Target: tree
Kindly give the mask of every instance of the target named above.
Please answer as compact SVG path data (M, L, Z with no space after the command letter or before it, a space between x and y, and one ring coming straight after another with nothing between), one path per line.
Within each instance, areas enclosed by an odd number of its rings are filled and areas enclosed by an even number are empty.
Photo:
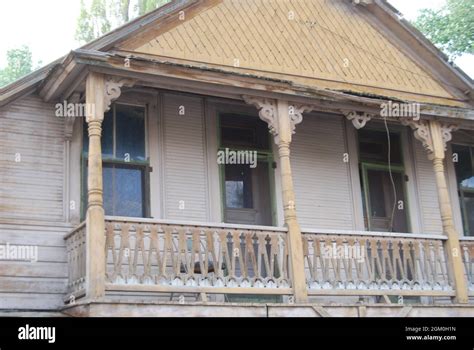
M82 42L89 42L103 35L112 29L126 23L136 17L147 13L170 1L168 0L89 0L90 6L87 6L84 0L81 0L81 8L76 29L76 39Z
M32 72L33 70L32 54L28 46L23 45L20 48L8 50L7 53L7 63L6 67L0 70L0 86L6 85Z
M414 23L414 25L432 41L437 46L453 58L463 54L474 54L474 0L447 0L446 4L438 11L427 9L422 10Z

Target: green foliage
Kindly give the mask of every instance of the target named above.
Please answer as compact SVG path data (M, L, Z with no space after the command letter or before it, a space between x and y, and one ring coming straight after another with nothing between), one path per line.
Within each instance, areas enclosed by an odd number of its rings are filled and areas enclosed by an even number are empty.
M103 35L112 29L121 25L136 17L147 13L170 1L168 0L92 0L88 2L89 6L82 0L81 1L81 8L76 29L76 39L82 42L89 42Z
M474 54L474 0L447 0L446 4L438 11L428 9L422 10L414 25L432 41L437 46L453 58L466 53L470 54Z
M29 48L25 45L19 48L7 51L7 66L0 70L0 86L6 85L32 72L33 70L32 54Z

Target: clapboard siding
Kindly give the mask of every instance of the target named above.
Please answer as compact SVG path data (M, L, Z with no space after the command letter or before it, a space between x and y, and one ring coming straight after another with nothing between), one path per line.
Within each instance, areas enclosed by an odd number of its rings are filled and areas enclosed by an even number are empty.
M316 116L310 115L305 118L303 122L297 129L292 146L291 157L294 181L298 218L301 226L312 228L353 229L353 214L350 182L348 164L343 162L343 155L345 151L345 137L342 120L338 117Z
M204 136L202 99L182 95L164 94L163 99L163 123L164 195L165 219L178 219L204 221L208 219L207 169ZM184 106L184 115L179 114L180 106ZM184 209L180 209L181 200L184 205Z
M421 210L422 230L423 233L432 234L442 234L442 228L441 217L438 200L436 181L432 161L429 160L426 152L419 141L415 140L414 144L415 162L415 167L417 179L418 192Z
M17 224L0 224L0 245L24 245L37 247L38 257L38 262L14 261L0 261L0 309L11 309L22 310L29 309L54 310L63 305L63 298L66 292L68 265L64 237L70 230L70 226L63 224L54 225L50 224L39 225Z
M0 184L0 219L16 219L55 222L63 221L64 145L64 128L62 119L55 117L54 104L47 104L43 102L36 96L28 96L0 109ZM14 161L17 155L21 157L19 162Z

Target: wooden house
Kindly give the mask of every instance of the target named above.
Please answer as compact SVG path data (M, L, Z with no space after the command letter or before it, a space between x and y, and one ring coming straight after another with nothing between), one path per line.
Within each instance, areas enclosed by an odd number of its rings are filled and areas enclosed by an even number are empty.
M115 30L0 90L0 250L0 314L114 316L461 316L474 315L474 106L473 82L383 0L176 0Z

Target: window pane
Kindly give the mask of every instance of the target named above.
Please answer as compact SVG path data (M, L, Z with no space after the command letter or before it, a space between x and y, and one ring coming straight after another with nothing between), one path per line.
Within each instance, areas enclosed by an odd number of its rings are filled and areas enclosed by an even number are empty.
M116 107L116 159L125 159L129 155L129 160L145 160L145 111L143 107L130 106L117 104Z
M250 116L234 114L222 114L220 119L221 127L221 147L235 147L240 148L244 147L252 149L260 149L265 150L269 149L269 133L267 124L258 118Z
M463 188L474 188L474 173L472 167L472 163L470 151L469 147L457 145L453 145L453 153L457 155L457 162L454 162L457 180L459 186Z
M120 167L109 165L104 165L103 172L104 194L104 207L106 215L136 217L144 217L143 196L143 172L141 169Z
M113 152L113 107L111 110L105 113L103 122L102 123L102 137L101 141L102 149L102 155L105 157L113 157L114 153Z
M367 174L368 178L369 188L369 192L371 209L371 213L372 217L386 217L384 189L383 182L383 173L380 171L375 171L369 170Z
M464 203L465 217L466 215L465 221L467 225L466 230L466 235L470 236L474 236L474 193L464 193Z
M391 181L389 172L386 170L367 170L368 189L369 193L370 209L371 220L370 225L371 230L376 231L407 232L408 226L406 211L406 204L403 187L403 177L401 173L393 172L392 175L395 186L396 199L395 210L393 211L395 201L393 186ZM392 212L394 216L392 221Z
M104 164L103 167L103 191L104 209L106 215L114 215L114 179L113 174L114 176L114 170L112 166Z
M474 149L467 146L457 145L452 144L453 154L457 156L457 161L454 162L455 169L460 199L461 209L463 220L465 235L474 236L474 177L473 160L472 158Z
M359 142L360 160L367 162L388 163L388 142L386 133L382 131L366 130L359 130L358 134L359 136ZM392 164L402 164L402 159L400 139L400 135L394 133L390 133L391 160Z
M138 169L128 168L115 168L115 192L114 215L119 216L142 217L144 216L143 203L143 190L142 171Z
M225 173L226 207L229 208L253 208L251 177L251 168L247 165L225 165Z

